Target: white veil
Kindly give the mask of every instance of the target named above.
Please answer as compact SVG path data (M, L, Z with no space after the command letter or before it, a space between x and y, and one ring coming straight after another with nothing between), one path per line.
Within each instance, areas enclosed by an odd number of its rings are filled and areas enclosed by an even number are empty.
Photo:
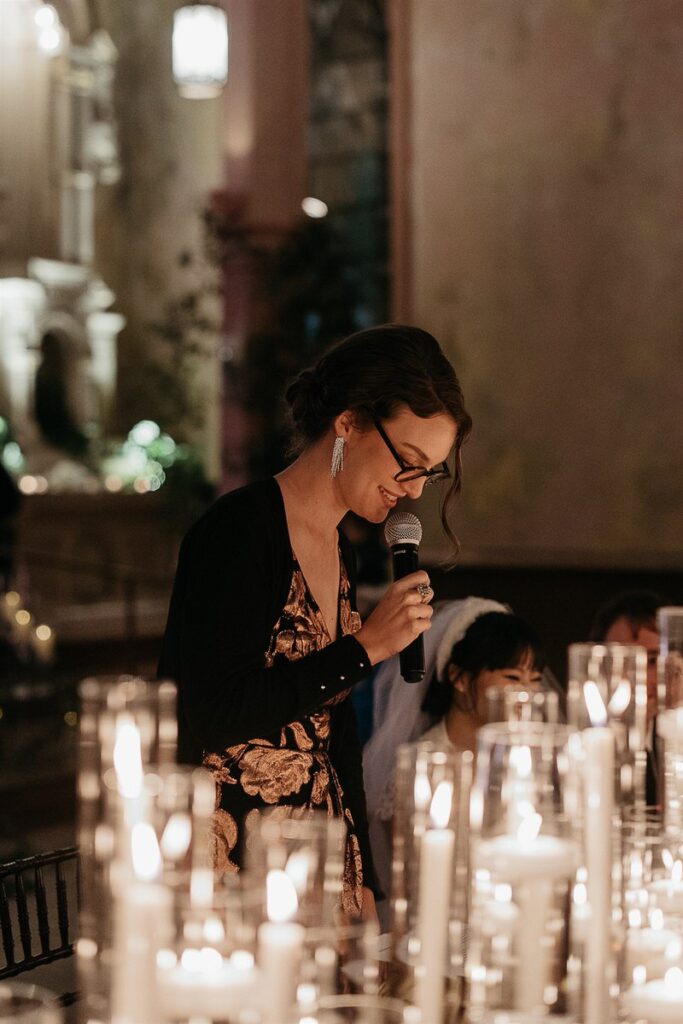
M510 612L509 608L492 600L469 596L462 600L435 603L431 627L424 636L425 656L425 677L417 684L405 684L400 674L399 656L395 656L383 663L374 679L373 690L373 713L374 731L364 749L363 766L371 846L379 883L387 896L389 891L391 855L389 835L384 822L390 812L382 814L382 806L390 792L397 748L400 744L417 740L428 728L431 719L421 710L421 704L438 665L439 671L443 671L453 646L465 633L475 619L489 612Z

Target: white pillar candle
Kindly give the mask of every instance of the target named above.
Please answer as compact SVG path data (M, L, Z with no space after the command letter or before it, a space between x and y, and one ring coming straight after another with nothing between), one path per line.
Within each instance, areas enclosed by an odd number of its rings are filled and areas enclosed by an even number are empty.
M161 866L161 860L154 830L147 823L138 823L133 828L131 837L134 880L116 888L113 901L114 923L114 955L112 975L111 1002L112 1024L160 1024L162 1019L156 980L157 955L159 948L168 942L171 932L172 892L157 881Z
M237 951L228 959L223 958L217 949L207 947L200 949L185 949L178 962L172 950L162 950L157 960L157 980L161 1013L164 1018L171 1019L205 1017L209 1019L224 1019L228 1014L235 1015L244 1009L257 1009L263 994L259 992L258 979L252 955L245 951Z
M632 1018L644 1018L651 1024L679 1024L683 1018L683 971L675 967L667 971L665 978L633 986L622 994L622 1007Z
M419 895L418 916L419 960L416 971L416 1003L420 1011L422 1024L441 1024L444 1006L444 992L448 939L455 833L447 827L450 818L452 798L452 785L442 781L437 787L430 808L432 827L426 830L420 841Z
M674 966L683 966L683 940L677 933L668 929L642 928L633 928L628 930L626 942L626 976L631 979L636 968L643 967L646 972L646 977L650 979L662 977L668 968Z
M274 870L267 874L267 911L270 920L258 928L258 963L263 985L263 1021L267 1024L288 1024L295 999L300 964L305 933L302 926L291 921L298 907L296 891L290 878L284 871Z
M523 819L517 830L517 836L503 835L479 843L476 853L476 867L488 870L494 879L503 880L514 887L514 898L519 914L516 940L518 965L515 983L515 1009L527 1012L543 1009L546 983L544 932L547 924L553 881L562 878L570 879L577 867L578 851L574 842L553 836L537 834L543 819L535 813Z
M614 757L615 743L612 731L607 727L595 727L582 731L584 758L584 824L588 903L590 910L590 924L586 934L586 989L585 1024L603 1024L610 1016L609 984L610 980L612 879L612 822L614 795Z

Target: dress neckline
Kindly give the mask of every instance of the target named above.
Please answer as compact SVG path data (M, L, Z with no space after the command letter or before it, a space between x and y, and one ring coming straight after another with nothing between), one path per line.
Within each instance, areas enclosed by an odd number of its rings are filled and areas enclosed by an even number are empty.
M321 625L330 643L334 642L326 621L319 604L314 595L309 585L304 572L290 542L293 571L299 571L302 580L306 599ZM345 576L345 570L341 547L338 545L339 567L339 575L336 610L336 640L341 636L341 604L344 590Z

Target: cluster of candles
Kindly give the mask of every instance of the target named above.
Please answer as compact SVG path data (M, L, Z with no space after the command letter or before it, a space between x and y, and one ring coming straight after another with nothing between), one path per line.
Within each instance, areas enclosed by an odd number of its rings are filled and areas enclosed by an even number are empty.
M21 595L15 591L8 591L0 595L0 622L4 623L6 633L10 641L16 648L19 658L23 661L34 661L39 665L48 666L54 662L56 637L54 630L45 623L36 622L34 615L25 607Z
M559 725L556 695L507 694L505 718L480 729L476 756L419 742L398 750L389 952L371 924L341 925L337 914L343 866L344 828L337 819L258 815L246 823L245 869L221 879L213 872L209 837L216 796L215 782L206 771L175 765L174 688L133 679L82 683L80 797L83 880L82 928L78 946L88 1020L132 1024L220 1021L313 1024L325 1020L324 1000L349 989L377 998L375 1006L352 1019L442 1024L464 1011L472 1024L525 1024L540 1020L601 1024L618 1019L655 1023L683 1019L683 708L663 709L657 718L662 809L655 817L645 808L646 692L647 652L630 645L574 645L570 650L567 725Z

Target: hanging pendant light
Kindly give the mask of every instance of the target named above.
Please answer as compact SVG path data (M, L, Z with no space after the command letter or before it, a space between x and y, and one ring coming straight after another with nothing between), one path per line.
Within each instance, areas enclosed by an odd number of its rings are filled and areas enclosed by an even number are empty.
M173 74L181 96L194 99L200 99L218 97L227 80L228 68L228 26L226 13L218 5L206 3L198 3L180 7L174 15L172 46Z

